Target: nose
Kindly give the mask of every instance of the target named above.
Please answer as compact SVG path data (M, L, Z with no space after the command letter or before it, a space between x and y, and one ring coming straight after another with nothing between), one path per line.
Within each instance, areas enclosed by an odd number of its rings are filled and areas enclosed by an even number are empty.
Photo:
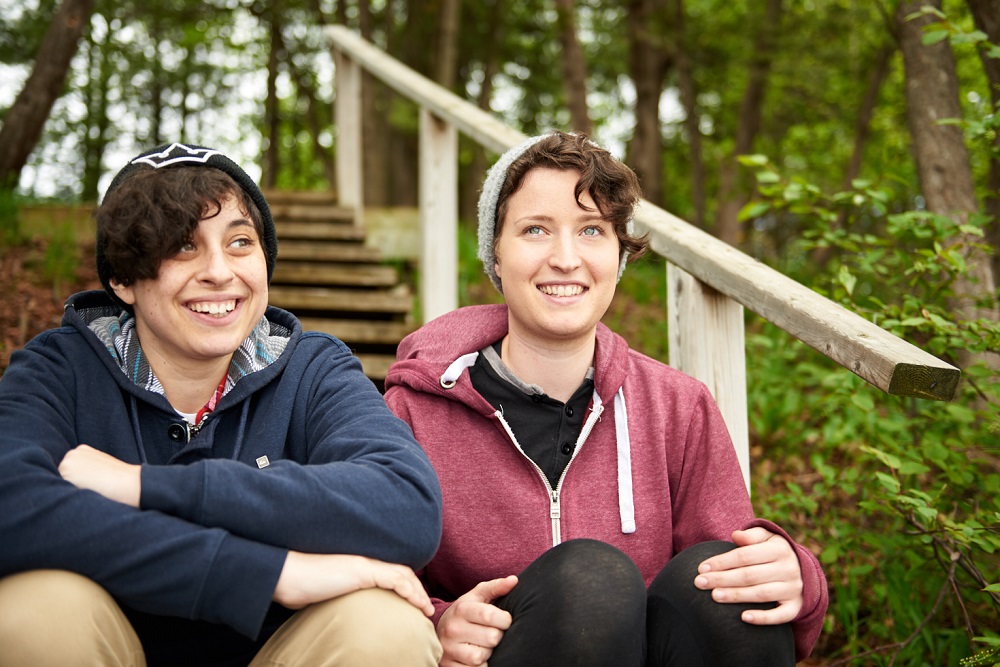
M198 277L200 281L215 285L223 285L232 280L235 275L230 264L229 259L226 254L222 249L213 249L203 255L203 260Z
M554 240L552 251L549 258L550 266L564 272L570 272L580 266L581 262L581 257L575 236L571 234L558 234Z

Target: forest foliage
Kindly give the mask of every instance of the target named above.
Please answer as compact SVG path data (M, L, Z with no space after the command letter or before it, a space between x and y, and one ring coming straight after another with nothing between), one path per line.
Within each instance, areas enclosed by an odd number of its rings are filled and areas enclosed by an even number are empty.
M997 322L1000 224L1000 7L991 0L260 0L96 0L62 90L15 191L0 192L0 234L8 242L31 231L17 228L16 205L30 200L95 201L112 173L138 149L174 140L216 146L259 169L262 184L289 189L331 188L334 150L332 61L321 31L323 23L345 23L406 64L524 132L587 127L639 172L648 198L896 334L963 369L959 393L950 404L886 395L753 315L747 317L747 348L754 506L819 553L830 581L831 605L812 664L987 665L1000 662L1000 326ZM380 85L365 85L365 203L384 207L416 202L416 114L413 105ZM12 104L60 2L0 0L0 106ZM931 151L916 136L914 112L934 104L905 35L916 25L921 49L936 49L932 61L953 78L954 117L936 117L928 131L955 131L961 149L949 149L961 168L938 169L945 183L932 183ZM467 248L476 193L491 156L463 137L460 154L463 248ZM642 302L662 300L662 260L651 259L631 267L620 290ZM665 320L651 317L628 323L631 343L664 359ZM483 276L465 251L463 285L469 295ZM968 187L970 199L960 207L938 205L942 188L949 193Z

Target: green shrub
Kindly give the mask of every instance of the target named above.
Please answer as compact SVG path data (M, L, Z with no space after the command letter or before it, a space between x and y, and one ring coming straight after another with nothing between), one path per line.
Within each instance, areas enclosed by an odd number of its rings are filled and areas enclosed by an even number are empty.
M783 461L781 467L761 466L763 493L754 497L769 518L803 530L804 539L823 545L821 556L830 581L831 603L820 655L846 662L907 665L992 664L1000 659L1000 623L1000 433L996 416L1000 407L1000 372L982 362L966 367L955 399L949 403L885 395L769 326L748 337L751 425L766 459ZM951 287L981 231L981 218L960 226L951 219L921 211L888 215L888 194L863 181L855 183L852 191L827 197L811 184L782 178L766 159L756 156L745 161L757 170L759 196L743 214L793 217L808 230L789 257L827 253L827 266L797 278L898 336L956 364L957 352L1000 353L1000 323L988 321L962 321L950 310ZM788 377L804 390L790 388Z

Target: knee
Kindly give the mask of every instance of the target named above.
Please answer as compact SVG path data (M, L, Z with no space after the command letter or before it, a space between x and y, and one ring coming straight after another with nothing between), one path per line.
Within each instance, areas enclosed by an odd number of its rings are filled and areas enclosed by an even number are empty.
M562 585L573 590L592 590L595 594L604 593L610 597L625 596L643 596L645 588L642 576L634 562L620 550L606 543L589 539L576 539L562 543L546 552L520 576L521 580L535 575L528 570L537 569L537 574L557 586Z
M441 655L441 648L432 623L422 612L393 592L376 588L363 590L310 607L309 613L323 617L329 631L324 633L336 646L334 652L345 657L345 661L336 664L365 665L437 665Z
M55 570L35 570L12 575L0 580L0 643L13 658L12 664L50 665L73 664L86 655L105 664L118 665L143 664L141 644L123 613L109 593L92 580L71 572Z

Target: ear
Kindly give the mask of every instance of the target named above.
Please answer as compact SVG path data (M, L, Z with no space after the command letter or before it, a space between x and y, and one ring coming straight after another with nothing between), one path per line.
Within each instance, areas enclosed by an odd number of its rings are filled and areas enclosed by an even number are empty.
M125 286L112 279L110 285L118 298L125 303L129 305L135 305L135 298L133 286Z

